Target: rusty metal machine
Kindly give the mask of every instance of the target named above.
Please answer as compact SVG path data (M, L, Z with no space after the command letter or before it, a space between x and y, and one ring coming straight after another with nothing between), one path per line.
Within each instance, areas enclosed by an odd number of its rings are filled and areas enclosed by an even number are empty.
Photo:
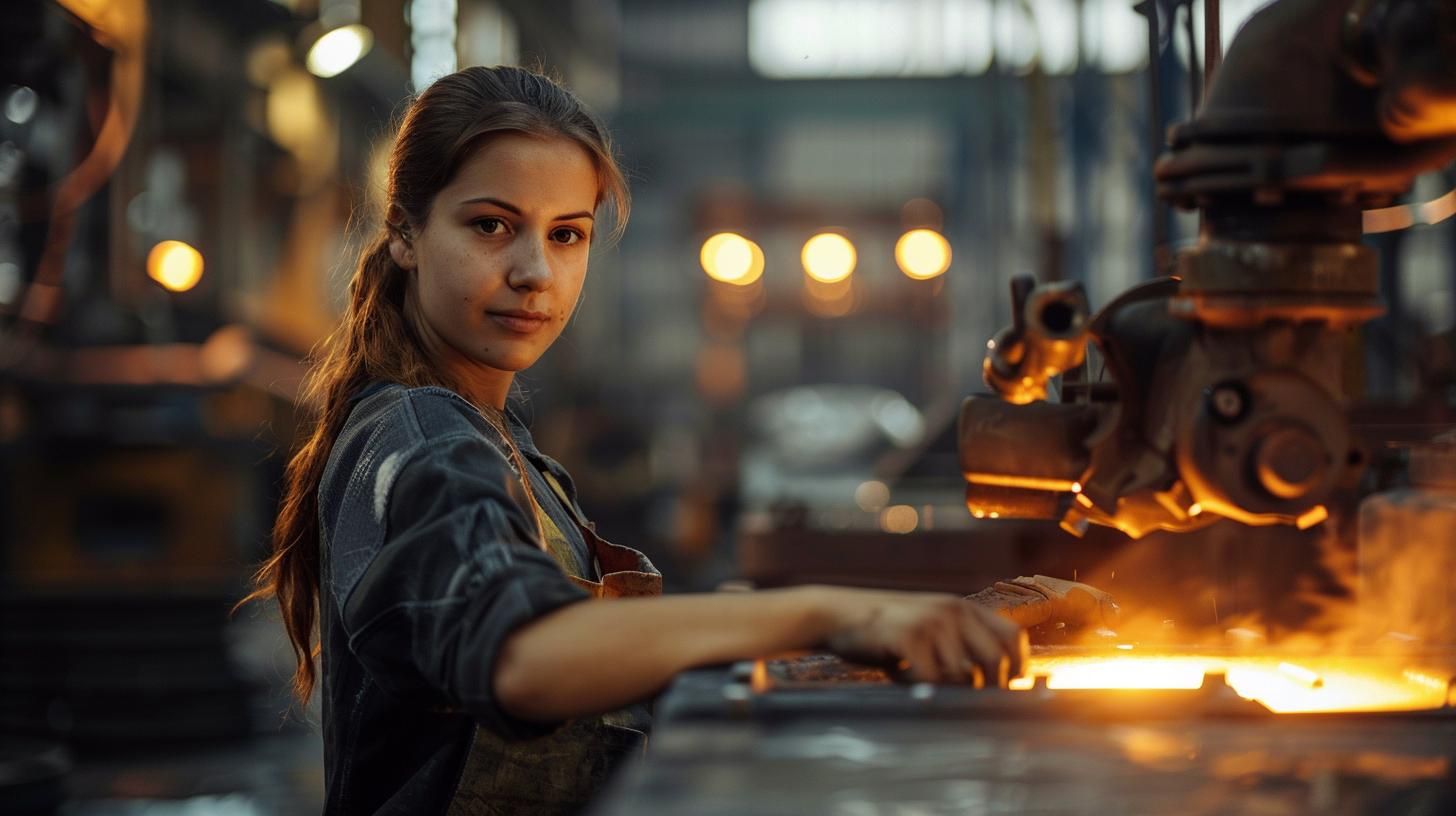
M1155 530L1190 531L1224 517L1250 525L1314 525L1327 518L1331 496L1360 477L1365 458L1346 420L1345 354L1354 329L1381 312L1376 252L1361 242L1363 210L1388 204L1421 172L1443 166L1456 154L1456 4L1443 0L1282 0L1255 15L1235 40L1197 116L1171 130L1171 147L1154 169L1161 199L1202 214L1198 244L1177 256L1174 274L1137 286L1091 315L1079 284L1013 280L1014 324L988 343L984 378L1000 397L970 397L960 416L959 444L969 509L979 517L1059 519L1063 528L1078 535L1091 523L1114 527L1137 539ZM1059 402L1047 402L1049 381L1064 376Z
M1363 211L1388 205L1419 173L1456 159L1456 0L1279 0L1255 15L1236 39L1195 119L1172 130L1171 147L1155 168L1163 200L1201 213L1201 236L1165 276L1128 291L1093 315L1078 283L1012 281L1013 325L989 341L983 376L996 395L969 398L962 407L957 440L968 506L976 517L1055 520L1076 535L1095 523L1141 538L1157 531L1188 532L1226 518L1247 525L1313 527L1351 496L1368 457L1349 419L1350 375L1343 363L1355 329L1381 312L1376 252L1362 243ZM1447 626L1438 643L1289 640L1279 643L1216 616L1214 638L1195 643L1170 619L1145 637L1125 628L1108 642L1037 646L1027 674L1002 689L893 684L880 672L824 657L760 661L682 676L661 703L652 759L634 768L600 812L715 813L1450 813L1456 806L1456 664ZM1443 448L1426 474L1442 491L1389 498L1379 513L1409 517L1383 534L1387 540L1436 529L1447 541L1456 510L1456 457ZM1455 562L1427 558L1414 569L1446 569ZM1414 549L1392 540L1375 555ZM1450 606L1446 594L1422 602ZM1453 550L1438 538L1424 548Z

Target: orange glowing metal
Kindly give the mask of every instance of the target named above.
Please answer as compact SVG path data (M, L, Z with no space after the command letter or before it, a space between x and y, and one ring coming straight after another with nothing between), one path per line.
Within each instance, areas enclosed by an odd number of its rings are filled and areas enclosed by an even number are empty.
M1048 674L1048 687L1054 689L1181 689L1188 690L1200 688L1208 665L1197 659L1126 657L1120 656L1085 660L1069 660L1054 664Z
M1230 687L1240 696L1258 702L1276 713L1297 713L1350 711L1401 711L1440 708L1447 705L1447 682L1422 672L1378 669L1354 659L1325 659L1298 664L1274 658L1177 655L1151 657L1119 654L1114 655L1034 656L1027 674L1010 682L1013 690L1032 689L1036 676L1044 676L1049 689L1193 690L1202 687L1206 674L1224 674Z
M1277 665L1277 670L1292 681L1308 688L1320 688L1323 684L1323 678L1317 673L1302 666L1286 662L1282 662Z
M1407 680L1438 692L1445 693L1449 685L1447 681L1416 670L1405 670L1401 675Z
M1055 492L1071 492L1082 498L1082 487L1079 482L1053 478L994 473L964 472L963 476L970 483L993 486L1014 487Z

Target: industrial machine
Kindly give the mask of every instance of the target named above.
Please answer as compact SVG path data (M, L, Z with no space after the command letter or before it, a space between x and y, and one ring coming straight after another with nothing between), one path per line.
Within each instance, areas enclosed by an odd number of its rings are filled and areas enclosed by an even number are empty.
M1389 206L1422 173L1456 159L1456 6L1449 0L1279 0L1256 14L1236 38L1194 119L1175 128L1154 173L1162 200L1201 213L1201 237L1163 276L1128 291L1093 314L1078 283L1012 281L1013 324L989 341L983 375L997 395L966 399L959 418L958 445L968 508L978 518L1054 520L1076 536L1103 525L1138 540L1157 532L1191 533L1222 519L1268 529L1313 528L1345 511L1372 453L1353 430L1348 406L1359 370L1346 364L1355 329L1380 314L1378 257L1361 239L1365 212ZM713 813L1447 813L1456 809L1456 655L1399 633L1375 642L1296 637L1280 642L1226 620L1210 642L1167 620L1167 633L1099 630L1069 644L1034 647L1030 671L1006 690L891 684L883 673L824 657L764 661L685 675L662 700L653 758L633 770L600 812ZM1387 529L1379 554L1426 552L1425 570L1449 586L1448 544L1429 515L1402 530L1437 530L1435 539L1393 545ZM1452 481L1446 446L1423 467L1442 485ZM1450 598L1408 584L1396 591L1421 594L1425 608L1450 609ZM1385 521L1405 511L1398 500L1380 506Z
M1091 316L1079 284L1013 280L1014 324L989 342L984 379L1000 396L967 399L960 418L959 443L969 509L980 516L1059 519L1064 529L1080 535L1090 523L1112 526L1137 539L1154 530L1189 531L1226 517L1248 525L1288 524L1306 528L1325 520L1336 489L1357 480L1365 460L1346 419L1346 358L1351 330L1380 313L1377 253L1361 242L1363 213L1409 190L1416 174L1450 163L1456 149L1456 4L1434 0L1335 3L1322 0L1283 0L1253 17L1233 44L1196 118L1173 129L1170 149L1155 168L1161 198L1202 214L1199 243L1177 257L1175 274L1133 288ZM1046 402L1049 381L1065 374L1060 402ZM1095 343L1095 364L1084 350Z

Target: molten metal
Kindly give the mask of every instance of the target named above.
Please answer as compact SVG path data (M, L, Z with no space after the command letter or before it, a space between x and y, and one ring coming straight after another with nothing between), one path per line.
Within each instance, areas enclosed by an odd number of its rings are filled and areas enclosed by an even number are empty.
M1044 676L1049 689L1199 689L1208 674L1222 673L1238 695L1257 702L1277 713L1380 711L1413 711L1448 706L1449 682L1436 675L1409 669L1381 667L1364 658L1320 658L1295 662L1275 657L1237 657L1190 655L1135 656L1118 655L1033 656L1027 674L1010 682L1012 690L1032 689L1037 677Z

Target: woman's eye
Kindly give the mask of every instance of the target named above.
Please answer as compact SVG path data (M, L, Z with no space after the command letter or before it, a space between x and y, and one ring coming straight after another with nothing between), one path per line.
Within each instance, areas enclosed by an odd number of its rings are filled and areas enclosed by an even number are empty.
M581 234L575 230L563 228L555 230L551 234L551 238L558 243L565 245L570 245L575 243L582 238Z
M499 218L482 218L474 222L477 229L483 233L489 235L498 234L504 230L505 226L504 221Z

